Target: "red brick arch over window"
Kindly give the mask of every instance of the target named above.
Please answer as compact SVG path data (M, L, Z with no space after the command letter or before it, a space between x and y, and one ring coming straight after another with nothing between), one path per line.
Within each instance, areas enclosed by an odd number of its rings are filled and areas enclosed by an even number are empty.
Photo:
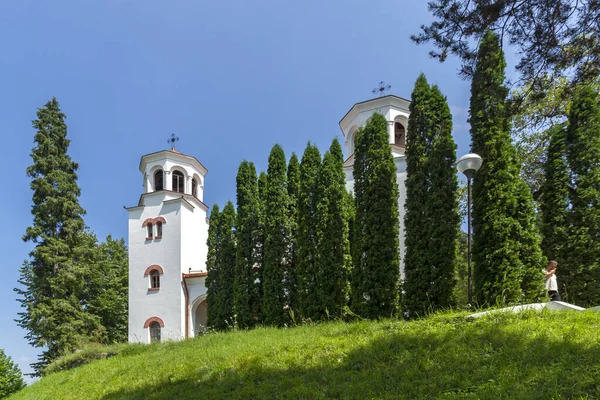
M163 217L159 217L161 216L154 218L148 218L143 222L142 227L146 227L147 225L151 223L151 224L156 225L157 222L162 222L160 223L164 224L166 223L166 219Z
M144 324L144 328L148 328L152 323L157 322L158 322L161 327L164 327L164 323L162 319L158 317L155 316L153 317L148 318Z
M145 276L150 274L153 270L157 270L160 274L164 274L164 272L161 266L156 264L150 266L146 269L144 274Z

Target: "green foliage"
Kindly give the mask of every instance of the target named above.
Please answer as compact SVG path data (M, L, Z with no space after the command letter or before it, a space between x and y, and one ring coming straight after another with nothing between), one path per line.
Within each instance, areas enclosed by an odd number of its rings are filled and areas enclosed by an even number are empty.
M421 25L422 33L411 37L418 44L430 42L440 50L430 52L431 56L441 61L445 61L449 53L458 56L463 63L461 74L466 77L473 76L478 59L477 50L485 39L487 32L491 30L501 35L500 42L511 46L518 58L516 69L521 75L520 81L532 91L532 97L538 100L544 99L547 86L562 78L568 79L570 86L597 78L600 74L600 25L595 23L600 17L600 8L595 1L551 0L535 0L523 1L515 0L493 1L447 0L435 0L427 3L434 20L429 26Z
M214 204L211 210L209 223L207 243L207 260L206 265L208 274L205 280L207 291L207 325L210 327L220 319L219 301L219 292L221 289L219 286L219 255L221 243L221 235L220 213L218 205Z
M27 168L33 192L33 225L27 228L23 239L36 245L20 270L19 288L15 289L24 311L19 314L18 325L27 331L26 337L31 345L45 348L37 363L31 364L38 375L48 362L91 341L104 343L123 339L126 334L122 311L126 306L126 293L123 286L127 283L125 250L110 239L99 249L95 236L85 230L83 218L85 211L79 204L80 189L77 184L77 163L73 162L67 153L70 141L67 137L67 127L64 121L66 115L61 112L58 102L54 98L37 112L37 119L33 121L35 146L31 154L33 164ZM107 293L99 294L109 285L115 285Z
M234 306L234 274L236 263L236 239L234 229L236 215L233 203L229 200L221 213L214 205L213 210L218 214L216 230L209 232L209 242L212 246L215 235L217 245L214 254L210 254L211 261L206 282L207 286L207 326L216 330L224 330L233 326Z
M482 168L473 176L473 219L474 235L473 239L474 285L476 301L480 304L513 303L536 300L541 296L543 279L542 271L543 263L532 197L528 187L519 177L519 167L516 161L516 153L510 138L506 103L507 89L503 86L506 63L496 35L489 31L482 39L472 83L470 113L472 152L479 154L484 160Z
M577 89L570 109L567 136L568 147L567 156L571 171L575 190L571 191L571 199L570 230L568 234L569 254L567 262L562 269L566 273L563 280L570 300L583 304L600 304L600 135L600 106L598 102L598 94L590 86L584 86Z
M287 294L287 303L292 310L297 311L298 293L298 273L297 269L298 257L298 247L297 243L298 229L298 200L300 184L300 164L296 154L292 153L289 161L287 173L288 212L290 235L290 255L285 276L285 282Z
M398 398L421 399L592 399L600 396L596 374L600 366L600 318L593 312L541 312L543 313L497 314L471 321L465 319L466 313L445 313L414 321L393 320L325 323L282 330L269 328L204 335L193 340L174 343L166 342L151 346L132 345L115 356L46 376L10 399L117 400L196 399L200 396L211 399L253 399L276 398L305 399L393 399Z
M236 180L237 194L237 218L236 222L237 244L237 250L234 289L234 310L238 327L243 328L249 328L254 326L259 318L260 302L261 293L259 283L257 284L262 242L260 227L260 205L256 170L253 162L243 161L239 167Z
M568 216L570 206L569 193L571 177L567 160L566 125L562 124L550 128L550 142L547 150L546 161L544 165L544 182L540 191L540 209L542 220L541 230L543 255L550 260L564 260L566 256L566 250L569 242L568 235Z
M346 257L348 253L348 230L345 206L345 177L343 169L343 157L340 144L336 137L332 143L328 152L326 152L319 170L316 185L316 207L315 214L317 244L315 258L316 274L314 283L317 290L311 294L315 297L317 318L323 319L327 316L341 318L348 301L348 263Z
M110 343L126 342L128 326L128 254L124 239L115 239L109 234L104 242L100 243L97 247L98 251L98 260L95 264L95 267L90 269L90 275L87 280L88 286L88 312L100 318L100 322L106 330L106 336L103 342Z
M12 360L10 356L6 355L4 351L0 348L0 399L3 399L16 392L22 389L26 386L22 376L22 374L18 367Z
M430 87L423 74L417 79L411 100L406 157L407 163L405 231L406 236L405 280L403 284L404 296L403 301L404 309L411 315L422 315L429 311L450 306L455 277L456 247L459 221L457 195L458 186L454 165L456 157L456 146L452 138L452 120L446 100L437 87Z
M354 188L356 209L355 229L353 233L355 241L354 266L352 274L353 306L359 315L369 318L379 318L395 314L398 307L399 256L398 187L396 181L396 169L388 141L387 122L383 116L376 113L368 120L366 125L358 133L353 171L355 182Z
M290 228L288 218L288 197L286 183L287 166L284 151L280 145L276 145L272 148L269 158L264 204L265 210L265 245L262 281L263 285L263 300L262 307L264 322L268 325L283 326L288 320L288 314L286 310L289 306L286 296L285 277L290 254L289 250L290 236Z
M298 230L297 235L298 257L297 261L298 281L298 308L301 316L310 319L318 319L320 310L318 305L317 282L318 271L317 256L317 246L318 242L317 231L317 178L321 163L321 156L317 147L309 142L306 147L300 165L300 180L298 198Z

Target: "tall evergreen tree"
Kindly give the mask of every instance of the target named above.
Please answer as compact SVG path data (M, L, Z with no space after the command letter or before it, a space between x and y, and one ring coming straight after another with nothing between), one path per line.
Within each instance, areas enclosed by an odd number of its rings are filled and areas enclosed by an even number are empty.
M405 281L403 287L405 294L403 303L406 311L413 315L450 306L455 278L455 271L458 227L457 176L454 168L456 147L451 135L452 123L450 111L445 98L436 86L430 87L422 74L417 80L410 106L409 129L406 155L407 159L407 193L405 221L406 235Z
M430 250L427 255L431 273L431 285L429 291L431 305L435 310L451 306L452 293L455 283L455 268L457 260L457 244L459 228L457 171L454 167L456 160L456 145L452 137L452 117L446 99L437 86L432 86L432 108L435 118L431 138L431 148L427 168L429 176L430 188L427 204L430 229Z
M100 243L97 248L98 260L90 272L90 276L87 280L88 287L87 294L88 312L100 318L100 323L106 328L106 343L127 342L128 306L128 254L124 239L115 239L109 234L104 242Z
M318 309L321 318L328 316L341 317L348 300L348 278L347 261L345 257L348 250L348 233L347 220L345 214L345 177L343 169L343 157L341 147L336 137L332 143L329 151L325 153L317 178L316 234L317 238L316 259L317 274L316 278Z
M219 275L219 257L221 242L221 236L220 211L218 205L214 204L210 213L207 246L208 249L206 266L208 275L205 280L207 291L207 326L212 327L216 324L219 319L221 314L218 296L220 291L218 275Z
M298 251L297 239L298 225L298 201L300 178L300 166L298 156L293 152L288 163L287 176L288 213L290 228L290 256L287 265L286 277L285 277L287 292L287 302L292 310L297 311L298 293L298 273L297 269Z
M298 308L303 318L317 319L319 314L318 308L317 281L318 270L316 262L317 240L317 218L316 214L317 200L317 177L321 162L321 156L317 147L309 142L305 149L300 166L300 181L298 199L298 228L296 241L298 249L297 267L298 275Z
M598 102L598 94L590 86L583 86L576 89L569 114L569 126L567 131L568 151L567 156L573 176L573 182L575 189L571 195L571 205L569 241L570 248L568 262L566 266L566 290L570 299L581 304L600 304L600 135L600 106Z
M27 331L26 337L32 346L45 348L37 363L31 364L38 374L48 362L88 341L105 335L99 317L87 312L85 302L86 280L95 259L95 242L89 240L84 228L83 216L86 212L79 204L80 189L77 183L77 165L67 153L70 141L67 137L67 128L57 100L53 99L37 112L37 119L32 122L36 132L34 139L35 145L31 154L34 163L27 168L27 174L31 179L31 187L33 191L33 225L27 228L23 240L34 243L35 247L30 254L30 260L25 262L20 270L19 288L15 289L20 297L19 301L24 309L16 323Z
M431 128L434 124L434 117L431 105L432 97L431 89L424 75L420 74L416 82L411 97L409 108L410 113L406 138L406 164L407 178L405 182L406 191L405 212L405 243L406 251L404 260L403 307L411 315L415 313L420 314L424 313L429 307L429 288L431 279L427 257L428 251L435 251L429 245L430 229L432 224L429 220L428 210L426 202L430 185L427 168L428 164L428 142Z
M255 310L260 303L260 296L256 275L260 265L259 255L261 250L260 213L260 206L256 170L253 162L243 161L239 167L236 180L237 186L237 218L236 222L237 242L237 251L234 290L234 307L237 325L241 328L249 328L254 326L256 322Z
M398 190L396 179L396 170L388 141L387 122L381 114L374 114L358 133L353 171L355 182L356 221L354 234L356 242L353 279L361 279L352 286L360 291L354 295L358 302L356 311L361 315L369 318L388 317L398 310L399 249Z
M234 292L234 276L236 260L236 240L234 231L235 217L235 209L231 201L228 201L222 212L218 213L218 209L213 208L218 214L216 231L217 241L218 244L215 252L214 263L208 271L207 281L207 302L208 306L207 319L207 325L216 330L225 330L233 326L234 304L233 305ZM215 236L213 232L209 232L209 241L212 241L211 233Z
M473 177L473 216L474 238L472 255L474 266L475 299L480 304L512 303L537 300L542 292L543 277L542 271L543 262L541 254L539 234L535 222L535 213L531 194L525 183L519 179L519 167L516 161L516 154L510 138L506 103L507 89L503 86L506 63L496 35L490 31L484 35L480 47L471 89L470 120L473 152L479 154L484 160L483 166Z
M562 263L565 259L568 242L568 216L570 205L569 196L570 180L571 180L567 158L566 125L556 125L551 128L549 145L544 166L544 183L541 188L540 193L539 204L542 220L541 230L543 255L550 260L561 260L561 281L564 274L564 269Z
M289 242L288 197L286 185L286 175L287 169L285 155L281 146L276 144L272 149L269 157L265 198L265 243L263 273L263 302L262 307L265 324L282 326L288 321L287 302L285 283L285 274L289 257Z

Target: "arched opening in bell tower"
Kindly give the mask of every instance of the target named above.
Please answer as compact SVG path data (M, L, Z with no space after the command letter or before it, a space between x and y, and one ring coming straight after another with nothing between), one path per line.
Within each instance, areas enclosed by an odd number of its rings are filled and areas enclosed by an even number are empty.
M155 191L158 191L163 190L164 186L163 181L163 170L156 170L154 174L154 187Z
M403 147L403 149L406 145L406 131L404 126L399 122L395 122L394 125L394 143L396 146Z
M178 171L173 171L172 176L172 190L176 192L184 193L185 182L185 178L182 172Z

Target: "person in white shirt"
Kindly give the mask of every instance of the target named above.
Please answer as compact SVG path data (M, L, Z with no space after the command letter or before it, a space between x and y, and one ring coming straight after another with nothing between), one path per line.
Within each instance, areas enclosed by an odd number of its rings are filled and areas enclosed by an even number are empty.
M557 283L556 274L557 262L553 260L547 264L545 274L545 287L547 291L551 301L562 301L559 293L558 292L558 287Z

